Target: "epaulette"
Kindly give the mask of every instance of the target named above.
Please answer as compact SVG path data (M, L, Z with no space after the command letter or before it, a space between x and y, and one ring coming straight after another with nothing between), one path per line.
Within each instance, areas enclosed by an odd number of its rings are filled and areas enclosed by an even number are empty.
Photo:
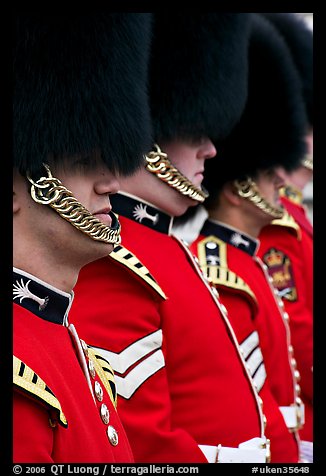
M58 415L58 421L63 427L67 427L68 425L66 418L63 412L59 401L52 391L42 379L29 367L22 361L13 355L13 385L29 395L34 399L39 401L49 409Z
M108 257L111 258L125 266L137 275L144 281L153 289L154 289L159 296L164 299L168 299L165 294L157 282L147 269L139 260L135 255L126 248L120 245L116 245L113 250Z
M242 278L228 268L227 261L227 247L226 243L213 235L210 235L199 242L197 246L199 264L202 270L206 275L210 283L227 287L243 292L250 296L256 304L256 297L252 290Z
M115 381L114 376L114 372L111 366L107 360L92 347L87 344L88 356L92 361L94 365L96 373L97 373L107 391L114 406L117 407L117 393Z
M293 217L286 211L284 211L283 217L279 219L275 219L270 223L273 225L283 226L294 230L299 241L301 240L301 232L300 227Z

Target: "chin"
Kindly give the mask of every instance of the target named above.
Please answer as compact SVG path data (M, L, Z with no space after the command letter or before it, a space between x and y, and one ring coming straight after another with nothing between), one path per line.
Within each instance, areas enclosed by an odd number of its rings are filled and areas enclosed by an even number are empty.
M114 245L112 244L99 241L91 239L92 243L91 242L90 244L88 239L87 247L87 251L85 251L84 256L86 261L87 259L87 263L103 258L107 256L113 251Z
M198 203L195 201L186 197L183 197L182 203L178 204L178 206L176 206L174 211L173 216L178 217L179 217L186 213L187 210L192 207L197 205Z

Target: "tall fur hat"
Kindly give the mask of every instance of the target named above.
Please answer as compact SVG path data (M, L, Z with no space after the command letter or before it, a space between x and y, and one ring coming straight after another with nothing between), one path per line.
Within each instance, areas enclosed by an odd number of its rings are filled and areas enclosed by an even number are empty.
M226 136L243 111L247 93L248 45L248 38L251 14L243 13L166 13L154 13L153 24L153 40L151 53L149 91L155 141L159 143L177 138L196 139L205 136L215 139Z
M70 14L17 13L15 19L14 60L14 99L13 103L14 165L23 173L37 173L50 154L58 162L63 156L88 155L95 150L101 151L103 160L112 171L129 174L142 164L144 154L152 144L150 115L147 93L148 63L151 29L151 14L143 13L98 13Z
M249 71L248 96L246 105L243 115L228 137L216 145L217 151L216 158L208 161L205 170L204 186L208 189L211 196L208 200L213 199L222 185L229 181L244 178L248 175L254 177L258 171L281 165L288 170L294 169L299 163L305 152L305 143L304 139L306 119L304 107L300 90L300 81L290 53L283 39L269 21L255 14L253 18L249 49Z
M302 89L308 121L311 126L313 125L313 33L304 19L297 14L293 13L262 13L266 18L273 23L285 40L290 50L299 73L302 83Z

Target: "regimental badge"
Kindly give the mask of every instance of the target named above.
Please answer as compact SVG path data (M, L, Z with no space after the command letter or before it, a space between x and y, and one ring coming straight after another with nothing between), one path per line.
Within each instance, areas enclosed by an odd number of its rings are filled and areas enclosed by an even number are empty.
M275 248L271 248L264 254L263 259L264 263L267 265L269 274L273 280L273 285L278 289L280 297L292 302L297 300L297 292L294 279L292 266L290 258L283 252Z

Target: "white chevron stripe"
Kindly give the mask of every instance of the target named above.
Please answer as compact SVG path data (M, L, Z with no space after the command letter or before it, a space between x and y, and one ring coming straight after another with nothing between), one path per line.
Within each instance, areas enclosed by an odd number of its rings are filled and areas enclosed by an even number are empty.
M257 331L253 331L240 345L240 346L242 350L244 358L247 359L248 355L259 345L259 337Z
M130 345L121 352L119 353L112 352L108 350L96 347L94 347L110 364L114 371L121 374L125 372L128 368L147 355L162 346L162 330L160 329L151 334L146 336ZM117 379L117 375L115 378Z
M243 352L243 355L245 359L250 372L251 376L256 372L253 379L257 387L258 392L260 391L264 384L266 377L266 371L263 356L261 350L259 346L259 337L257 331L255 331L249 335L246 340L242 342L240 346Z
M247 365L250 369L250 372L252 376L254 373L262 362L263 362L263 358L262 353L260 347L256 348L246 361Z
M266 379L266 370L264 364L264 362L259 368L257 372L254 376L253 379L257 387L257 389L258 393L259 393L263 386Z
M164 356L161 350L158 350L141 362L135 367L124 377L122 377L115 375L115 382L117 387L117 391L119 395L127 399L129 399L133 394L148 378L154 374L159 370L165 366Z

